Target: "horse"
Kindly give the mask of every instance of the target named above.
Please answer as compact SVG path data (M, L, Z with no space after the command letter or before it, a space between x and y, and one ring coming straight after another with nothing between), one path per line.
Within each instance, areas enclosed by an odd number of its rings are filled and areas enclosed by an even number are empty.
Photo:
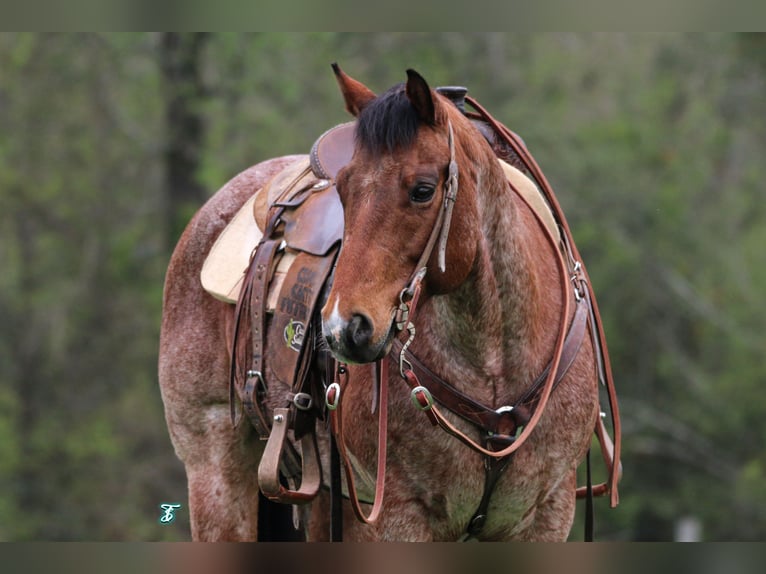
M576 249L567 242L569 231L554 205L558 227L552 230L510 181L490 139L445 91L433 90L415 70L407 70L407 80L378 95L333 65L346 110L355 118L352 156L331 179L342 206L342 242L314 314L309 344L331 355L332 369L312 364L325 394L327 423L315 426L323 484L331 474L332 444L346 472L342 499L334 488L318 488L297 514L306 540L328 540L331 507L342 521L343 541L567 540L575 514L576 470L590 448L593 430L601 428L598 381L603 377L605 348L592 292ZM159 379L171 441L187 472L192 537L196 540L257 540L265 498L259 495L259 465L267 447L251 424L232 425L230 383L238 313L233 305L216 300L203 290L198 277L204 260L222 230L251 195L297 158L286 156L261 162L232 179L199 210L184 232L169 262L165 284L160 344ZM615 460L620 461L617 440L607 489L616 505ZM525 148L514 139L515 159L528 157ZM265 405L266 418L282 421L275 408Z

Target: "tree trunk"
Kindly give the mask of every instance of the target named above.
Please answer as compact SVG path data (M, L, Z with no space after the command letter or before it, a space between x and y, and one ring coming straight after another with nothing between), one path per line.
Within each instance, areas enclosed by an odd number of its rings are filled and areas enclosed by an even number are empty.
M209 38L208 33L161 33L159 45L159 59L165 96L166 143L164 149L165 179L165 209L167 229L166 238L168 250L172 248L191 216L206 198L205 190L198 180L205 135L205 126L201 105L207 95L202 76L202 62L204 48Z

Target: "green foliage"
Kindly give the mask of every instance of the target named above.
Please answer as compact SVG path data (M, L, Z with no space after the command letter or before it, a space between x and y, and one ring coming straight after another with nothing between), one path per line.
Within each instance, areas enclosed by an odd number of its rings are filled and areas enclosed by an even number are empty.
M314 139L328 127L347 120L329 64L334 61L378 92L405 78L405 68L416 67L434 85L463 84L494 114L522 136L558 192L599 296L623 411L625 472L619 509L610 512L603 500L597 503L597 528L601 539L670 539L679 516L698 517L706 540L761 539L766 536L766 405L762 393L766 278L762 252L766 240L764 35L679 35L444 33L351 34L347 33L273 34L214 33L206 37L200 57L201 74L185 110L203 125L202 150L188 180L212 193L238 172L270 156L307 152ZM0 376L0 540L171 540L188 538L188 513L168 527L157 524L161 502L186 502L183 470L170 445L155 379L163 273L170 253L167 230L192 217L198 198L170 207L166 154L173 128L167 123L169 84L161 65L161 34L30 34L0 33ZM572 539L582 536L579 522Z

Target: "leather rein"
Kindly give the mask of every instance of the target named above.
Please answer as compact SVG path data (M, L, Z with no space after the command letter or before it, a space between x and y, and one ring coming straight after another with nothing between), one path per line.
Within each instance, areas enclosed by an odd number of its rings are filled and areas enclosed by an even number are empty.
M355 484L353 468L347 451L342 422L342 392L348 383L348 370L345 364L336 363L333 383L326 388L326 405L329 410L331 426L347 481L349 498L356 517L365 524L375 524L380 514L384 494L387 445L388 362L398 360L399 374L411 389L411 398L416 407L424 413L432 423L485 457L487 471L482 501L470 522L465 537L477 536L484 524L490 495L511 456L524 444L540 421L552 393L577 357L589 319L601 381L607 380L616 442L609 460L605 452L607 466L611 465L609 483L593 488L589 485L577 495L611 492L612 506L616 505L619 456L619 420L606 347L590 285L560 208L547 181L537 165L513 133L497 122L472 99L466 99L514 150L538 183L552 207L563 230L562 243L567 259L549 228L518 191L512 188L534 214L543 233L557 255L556 264L562 287L563 306L552 359L543 372L515 404L492 409L470 399L433 373L407 350L417 334L413 321L428 263L438 242L438 267L443 273L446 268L446 248L453 208L457 197L459 179L452 124L448 124L450 160L442 205L423 252L406 286L400 293L400 303L393 320L396 333L407 331L408 339L403 343L395 337L391 354L377 362L373 371L373 412L378 409L378 458L374 501L369 516L362 510ZM437 402L486 432L486 444L482 445L455 426L442 412ZM608 436L599 417L596 433L603 445ZM513 432L499 432L503 424L511 428ZM577 307L572 314L572 300Z

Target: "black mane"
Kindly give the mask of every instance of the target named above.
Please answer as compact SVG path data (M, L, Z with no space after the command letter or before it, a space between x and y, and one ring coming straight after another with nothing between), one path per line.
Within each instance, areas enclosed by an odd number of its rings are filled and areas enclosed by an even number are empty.
M393 87L383 94L369 103L359 115L356 130L356 143L372 153L389 153L397 149L406 148L414 142L418 129L419 119L416 111L405 94L404 84L400 84Z

